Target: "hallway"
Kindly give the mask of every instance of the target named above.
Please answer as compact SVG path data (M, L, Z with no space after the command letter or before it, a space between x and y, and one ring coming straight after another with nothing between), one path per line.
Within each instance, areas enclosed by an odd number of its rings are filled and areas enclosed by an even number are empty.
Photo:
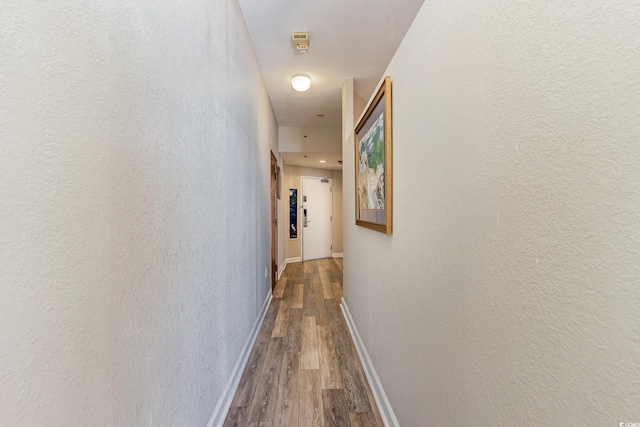
M255 343L226 420L225 426L374 426L383 426L355 349L339 306L342 295L342 259L329 258L289 264L274 289L273 298Z

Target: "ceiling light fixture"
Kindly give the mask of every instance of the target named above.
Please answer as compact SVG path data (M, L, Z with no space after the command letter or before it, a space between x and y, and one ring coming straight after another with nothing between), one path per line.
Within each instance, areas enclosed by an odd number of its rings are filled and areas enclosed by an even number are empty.
M292 86L296 91L303 92L309 89L311 81L309 76L300 74L293 76L291 81L292 85Z
M318 162L322 163L326 163L326 160L321 160Z

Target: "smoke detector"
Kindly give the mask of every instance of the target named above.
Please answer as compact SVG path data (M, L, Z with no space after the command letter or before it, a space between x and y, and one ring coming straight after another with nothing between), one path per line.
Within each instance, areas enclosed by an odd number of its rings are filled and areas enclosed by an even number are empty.
M306 32L294 32L292 35L292 39L295 46L298 52L302 54L308 52L309 44L309 34Z

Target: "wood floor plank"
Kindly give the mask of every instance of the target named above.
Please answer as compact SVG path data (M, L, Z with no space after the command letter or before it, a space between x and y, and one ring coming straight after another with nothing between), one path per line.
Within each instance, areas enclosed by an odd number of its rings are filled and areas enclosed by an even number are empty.
M303 309L303 316L315 316L315 310L314 293L315 289L312 283L312 276L308 276L310 277L306 279L304 286Z
M257 423L253 422L249 424L249 427L272 427L273 425L273 423L269 422L261 422Z
M332 280L332 281L336 281L342 284L343 282L343 272L342 267L338 267L342 265L342 258L334 258L331 267L327 269L330 273Z
M275 322L272 334L270 335L273 337L285 337L287 333L288 326L290 318L290 314L291 304L289 300L281 300L280 306Z
M302 309L291 309L290 312L289 326L285 339L285 352L301 352L302 346Z
M342 283L343 272L341 268L337 264L342 262L342 258L332 258L330 261L329 265L327 267L328 272L329 272L332 279L332 281L338 281Z
M343 289L341 283L337 282L332 282L331 284L333 297L339 304L341 300L343 295Z
M273 291L273 298L282 298L283 296L284 290L286 286L287 278L285 277L281 277L277 282L275 287Z
M321 378L322 389L343 389L342 381L331 334L329 326L318 325L317 330L319 354Z
M371 391L371 387L365 374L364 369L361 363L356 363L357 366L360 373L361 378L362 378L366 389L367 395L370 405L375 422L376 421L374 425L377 425L381 427L384 427L384 424L382 420L374 397ZM357 357L357 350L356 355Z
M284 354L284 338L271 338L264 360L264 363L257 382L257 386L253 397L249 414L249 422L262 422L266 421L271 422L273 419L277 395L276 391L279 383L279 378L282 366L282 362Z
M329 282L322 281L322 285L323 295L324 299L333 299L333 291L332 284L333 283Z
M291 308L297 308L302 309L303 307L304 289L304 285L302 284L295 284L293 290L293 298L291 304Z
M351 425L350 419L345 397L344 390L322 390L323 400L323 408L325 427L350 427Z
M305 264L304 274L305 280L305 284L309 278L318 276L318 260L313 260L311 261L306 261Z
M384 427L381 421L379 422L375 419L374 415L370 412L364 412L362 413L349 413L349 418L351 423L351 427Z
M319 268L319 275L322 288L323 294L324 299L332 299L333 295L331 283L331 279L327 269L325 268Z
M313 302L315 311L316 321L316 325L329 326L329 318L327 314L327 307L325 304L325 300L322 294L322 289L318 282L318 286L315 288L316 290L313 295Z
M280 306L281 300L272 300L266 314L261 327L260 332L265 331L267 335L270 335L274 326L277 315Z
M313 289L312 295L314 306L314 315L316 319L316 325L329 325L325 303L325 301L319 279L316 277L311 280L311 289Z
M377 426L384 427L384 424L382 420L374 398L369 384L367 380L361 365L361 374L364 379L365 385L367 391L367 395L372 411L371 410L375 423L373 425Z
M371 411L371 406L367 395L365 379L360 374L359 360L340 310L335 300L327 300L326 304L331 326L331 332L334 339L334 346L344 389L346 398L349 406L349 412L366 412Z
M249 408L244 406L240 407L231 407L223 425L223 427L242 427L247 425L248 412Z
M303 262L299 262L295 264L295 268L292 272L292 277L299 281L299 282L303 280L304 278L304 264Z
M285 427L298 426L298 422L300 395L300 353L290 353L286 352L283 361L280 376L280 381L277 394L277 401L274 416L273 427Z
M238 386L238 388L233 400L231 406L247 406L251 405L252 396L256 388L256 383L260 375L271 337L271 333L280 304L280 300L272 300L264 319L259 333Z
M286 282L285 287L283 291L282 298L290 301L291 302L293 294L293 290L295 282L292 277L288 276L285 276L286 280Z
M326 272L326 277L329 282L340 281L341 283L342 272L338 269L336 264L333 258L328 258L324 260L323 259L324 263L322 267Z
M316 426L324 426L324 419L321 384L320 375L319 370L307 370L303 369L300 374L301 378L299 420L299 426L309 427Z
M314 316L302 316L302 336L301 363L300 365L301 369L319 369L319 359L317 337L316 325Z

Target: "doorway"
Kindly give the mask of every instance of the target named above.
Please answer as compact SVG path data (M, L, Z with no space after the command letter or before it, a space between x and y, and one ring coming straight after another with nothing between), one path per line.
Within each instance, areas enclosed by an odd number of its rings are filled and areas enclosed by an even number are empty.
M332 182L331 178L308 177L302 177L302 254L302 260L308 260L331 257L332 255Z

